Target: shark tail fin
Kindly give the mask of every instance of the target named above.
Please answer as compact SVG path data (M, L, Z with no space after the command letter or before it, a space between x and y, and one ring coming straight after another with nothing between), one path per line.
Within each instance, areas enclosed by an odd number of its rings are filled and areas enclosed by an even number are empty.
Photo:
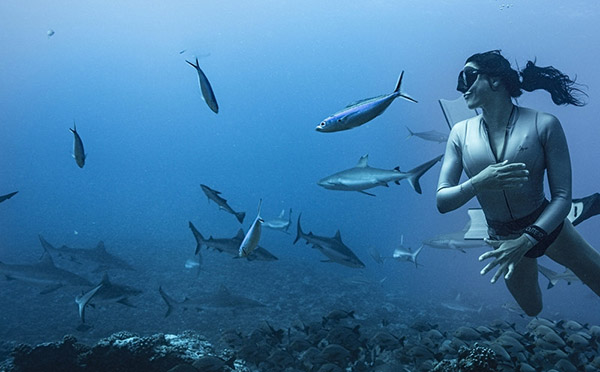
M165 318L169 316L171 314L173 309L176 302L175 300L166 294L162 288L162 286L159 286L159 292L161 296L167 305L167 310L165 314Z
M243 221L245 217L246 213L244 212L237 212L239 213L235 213L236 218L237 218L240 223L243 223Z
M395 88L394 93L403 98L407 100L412 102L417 103L418 101L413 98L409 95L401 91L401 85L404 73L404 71L402 71Z
M294 244L302 237L305 235L302 231L300 222L301 216L301 212L298 217L297 226L297 235L293 243Z
M418 268L417 258L422 249L423 249L424 245L422 243L421 246L415 251L413 255L414 259L415 266Z
M409 135L405 138L407 139L411 138L414 134L414 132L407 126L406 125L407 131L408 129Z
M443 155L441 155L408 171L408 181L415 191L420 194L423 192L419 183L419 179L432 167L439 161L440 161Z
M197 245L196 247L195 254L197 255L200 251L202 244L204 244L205 240L201 234L192 223L193 222L189 221L189 226L196 240Z

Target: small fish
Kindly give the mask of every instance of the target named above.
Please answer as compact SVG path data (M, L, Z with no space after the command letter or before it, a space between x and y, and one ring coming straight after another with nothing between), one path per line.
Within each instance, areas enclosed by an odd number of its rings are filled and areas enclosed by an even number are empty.
M220 196L221 192L213 189L205 185L201 184L201 188L209 200L213 200L219 207L219 208L228 212L232 214L237 218L240 223L243 223L245 216L245 212L236 212L228 205L227 200Z
M400 97L412 102L417 103L415 99L401 92L401 85L404 72L402 70L395 89L392 93L362 100L349 104L346 108L324 119L315 129L319 132L334 132L352 129L364 124L382 114L396 98Z
M74 129L68 128L73 133L74 137L73 152L73 157L80 168L84 168L86 156L84 149L83 143L76 129L76 126L74 122Z
M210 83L208 79L199 66L198 58L196 58L196 62L195 64L186 60L187 63L196 69L198 76L199 85L201 90L203 100L206 102L209 107L213 112L218 113L219 108L212 88Z
M48 38L52 37L55 33L55 31L51 29L50 28L47 32L47 36Z
M413 136L416 136L425 140L440 143L447 142L448 138L448 134L443 133L433 130L421 132L414 132L407 126L407 130L409 131L409 135L407 139Z
M258 207L258 211L257 216L254 221L241 243L239 249L239 257L248 257L254 250L258 245L260 239L261 231L261 226L264 221L260 216L261 205L262 203L262 199L260 199Z

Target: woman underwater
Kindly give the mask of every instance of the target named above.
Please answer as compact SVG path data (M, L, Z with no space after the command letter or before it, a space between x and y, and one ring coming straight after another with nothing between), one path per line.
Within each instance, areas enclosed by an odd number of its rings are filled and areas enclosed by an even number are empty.
M577 232L567 218L571 205L571 167L568 146L559 120L552 115L515 105L512 99L520 96L522 92L543 89L549 92L556 105L571 104L579 107L585 104L575 95L584 94L569 77L552 67L538 67L530 60L521 72L512 69L508 60L502 56L499 49L470 56L459 75L457 90L462 92L469 109L481 108L482 114L456 124L450 134L441 170L436 198L438 210L443 214L458 208L476 196L487 218L489 238L485 241L495 249L480 256L479 261L494 258L481 272L482 276L498 265L498 270L490 281L494 283L500 276L504 276L509 291L523 310L530 316L536 316L542 309L542 299L538 281L537 257L545 255L572 271L600 297L600 255ZM546 171L551 197L549 201L544 196L544 175ZM463 169L468 177L467 182L459 183Z

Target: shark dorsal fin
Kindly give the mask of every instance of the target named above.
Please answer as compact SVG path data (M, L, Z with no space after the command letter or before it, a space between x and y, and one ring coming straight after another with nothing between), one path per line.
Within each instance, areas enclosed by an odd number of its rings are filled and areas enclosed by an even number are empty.
M44 266L55 267L54 261L53 260L49 253L46 251L42 256L38 264L40 266Z
M99 241L95 249L99 251L106 251L103 241Z
M358 168L367 167L368 165L368 154L362 155L358 162L356 166Z
M243 239L245 236L243 229L240 228L237 233L235 237L233 238L239 238Z
M101 283L101 284L105 284L106 285L110 284L110 280L108 276L108 273L106 272L104 272L103 277Z
M280 214L279 217L281 219L283 218L285 213L285 209L283 209Z
M341 235L340 230L337 230L336 235L335 233L334 239L338 240L339 242L343 241L341 239Z

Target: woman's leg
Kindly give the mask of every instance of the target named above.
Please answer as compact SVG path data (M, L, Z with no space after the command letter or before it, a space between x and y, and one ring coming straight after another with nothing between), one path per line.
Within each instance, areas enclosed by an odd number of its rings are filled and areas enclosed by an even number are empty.
M528 316L535 316L541 312L542 308L542 300L541 293L538 282L538 274L537 259L526 257L524 257L516 266L510 279L505 281L508 289L519 305L525 312Z
M590 246L576 230L569 221L565 220L563 228L555 241L547 248L546 255L558 263L568 268L600 297L600 253Z

